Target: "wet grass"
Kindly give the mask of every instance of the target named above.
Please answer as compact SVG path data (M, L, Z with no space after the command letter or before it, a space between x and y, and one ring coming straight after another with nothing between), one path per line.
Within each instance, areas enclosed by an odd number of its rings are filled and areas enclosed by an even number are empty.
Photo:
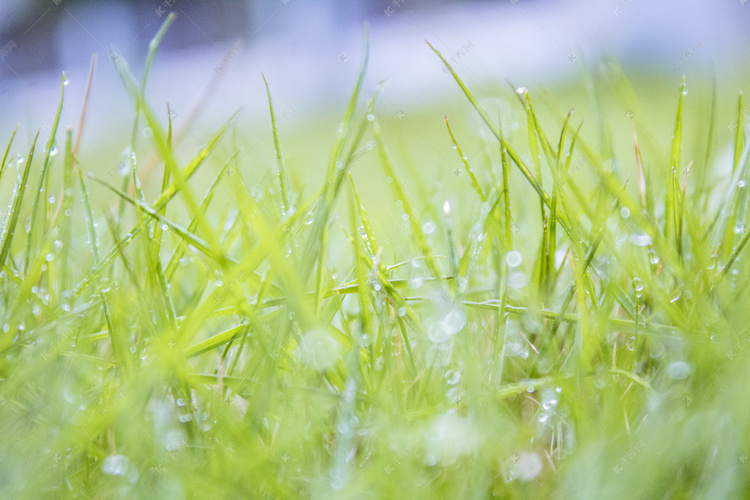
M361 71L338 129L331 132L329 164L306 166L326 172L323 182L310 186L286 162L272 102L273 84L267 83L273 174L248 183L253 157L244 153L242 132L232 117L187 161L176 154L169 111L152 109L145 97L146 76L170 19L152 43L143 78L137 80L122 57L112 55L135 109L133 131L116 180L77 160L82 129L58 131L62 103L47 141L15 156L12 135L1 163L0 182L12 189L0 232L0 423L0 489L3 497L148 498L747 498L747 460L750 402L744 395L748 377L747 270L748 153L742 97L730 117L718 112L716 94L688 95L685 83L675 80L669 122L648 119L626 79L591 79L591 116L563 112L549 95L538 108L534 92L523 88L499 91L509 112L485 107L444 59L469 110L482 120L483 133L436 114L443 133L430 139L452 149L454 183L430 182L432 166L392 147L374 95L362 95L368 57L365 41ZM144 151L159 157L158 196L145 196L138 159ZM111 199L102 209L91 201L94 193ZM136 144L143 126L151 131L147 144ZM692 98L705 104L700 113L686 104ZM368 185L376 175L386 190Z

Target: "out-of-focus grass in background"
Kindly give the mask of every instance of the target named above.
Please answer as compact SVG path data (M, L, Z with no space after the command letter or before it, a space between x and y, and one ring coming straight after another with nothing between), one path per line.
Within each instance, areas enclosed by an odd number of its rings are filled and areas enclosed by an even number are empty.
M746 79L748 6L741 2L695 3L583 2L360 2L342 8L335 2L249 2L218 8L191 1L109 3L61 1L17 3L2 16L0 130L5 145L19 121L0 175L0 191L7 202L0 238L0 426L0 492L9 497L158 498L226 497L513 498L743 498L748 491L747 278L748 142L745 137L748 109L739 96ZM91 51L98 53L84 129L78 127ZM362 75L362 20L369 20L369 66ZM173 26L154 37L167 18Z
M646 111L665 114L661 107L675 77L686 75L690 86L709 82L711 66L716 68L720 94L737 92L750 42L747 34L748 10L742 2L660 2L657 6L635 1L582 1L570 2L531 0L499 2L361 2L309 1L235 2L216 5L191 0L118 2L30 0L6 3L0 16L0 128L7 134L20 121L19 137L28 145L37 129L49 126L57 100L56 77L64 70L71 81L62 124L74 125L81 107L91 52L99 53L90 111L91 124L107 123L89 130L81 148L81 159L90 157L101 165L115 168L130 124L128 104L112 63L104 63L112 48L131 62L137 75L142 69L142 55L165 15L173 11L179 16L173 29L165 39L149 85L149 95L155 108L172 107L176 134L190 147L200 146L206 133L241 106L245 109L237 118L252 135L247 148L259 144L268 131L261 71L273 86L290 159L324 159L326 148L317 147L327 127L309 127L308 123L336 123L332 105L340 102L356 73L360 22L367 20L371 27L373 52L366 87L371 92L381 79L390 79L379 104L384 121L402 117L396 130L404 142L416 143L432 164L447 162L447 153L437 153L435 139L413 131L423 126L421 117L435 111L434 104L455 106L456 95L448 74L432 61L423 40L430 39L456 66L465 70L467 82L482 96L508 100L504 78L534 90L572 88L571 97L555 99L564 108L582 108L587 99L580 83L583 75L600 69L602 54L621 59L631 77L648 75L639 95ZM625 112L613 96L605 96L604 103ZM463 112L452 119L469 119Z

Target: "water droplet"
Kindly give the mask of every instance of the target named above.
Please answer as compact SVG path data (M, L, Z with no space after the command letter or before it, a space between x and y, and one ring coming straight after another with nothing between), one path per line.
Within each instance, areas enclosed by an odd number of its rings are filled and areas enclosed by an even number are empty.
M544 357L542 357L537 363L537 370L542 374L547 374L552 368L552 363L548 358Z
M631 213L629 209L627 207L623 207L622 209L621 207L620 213L621 217L625 219L629 218Z
M50 149L49 154L50 155L48 156L53 157L57 154L58 150L56 146L54 146Z
M341 355L341 345L329 335L326 329L322 328L317 328L308 332L302 337L298 348L300 357L303 363L312 368L322 371L328 370L337 362Z
M739 188L744 188L746 184L746 181L742 180L740 180L737 185L738 185Z
M517 94L522 95L527 93L528 91L529 90L525 87L518 87L515 91Z
M344 299L342 305L341 309L343 313L345 318L349 319L353 319L358 317L361 313L361 308L359 299L358 295L351 294L347 294Z
M646 246L651 245L652 241L649 235L645 233L637 233L630 236L630 241L634 244L638 246Z
M125 455L113 454L115 455L110 455L105 458L102 464L101 470L105 474L116 476L122 476L126 475L130 467L130 461Z
M48 201L51 204L55 202L56 200L55 196L49 196Z
M51 262L54 258L54 254L50 253L48 253L45 257L46 262Z
M162 224L161 227L162 231L167 231L169 228L170 227L166 224Z
M744 232L745 228L744 229L744 224L740 223L739 223L734 226L734 233L736 234L740 234Z
M530 386L527 388L527 392L529 393L533 393L535 390L534 386Z
M374 115L372 114L367 114L366 119L371 122L374 120Z
M429 430L426 445L425 463L430 466L440 465L445 466L451 466L462 456L471 454L480 444L480 438L471 418L458 415L454 411L449 411L435 419Z
M681 380L686 378L691 374L692 368L690 364L684 361L676 361L671 363L667 367L666 372L668 377L675 380Z
M447 341L460 332L466 325L467 319L464 311L462 307L456 304L452 304L444 299L439 299L434 302L432 319L427 326L426 333L429 339L435 343L442 343Z
M650 349L650 356L655 359L657 359L661 357L666 351L666 349L662 343L655 342L651 344Z
M182 398L178 398L176 401L177 406L183 407L184 405L185 407L185 400Z
M636 341L635 336L631 336L626 340L625 344L626 348L630 351L634 351Z
M70 209L66 209L64 212L65 216L70 216L72 214L72 210Z
M645 286L643 282L640 278L637 277L633 279L632 285L635 291L639 292L643 290Z
M686 86L683 86L682 94L685 95L689 94L688 93L688 90Z
M655 265L659 263L660 262L660 258L659 257L654 251L650 251L649 254L649 260L652 265Z
M192 420L192 415L188 413L186 414L185 414L178 416L178 420L183 423L184 423L188 422Z
M521 481L530 481L537 477L541 472L543 468L543 464L542 460L538 454L534 452L524 452L520 454L516 464L518 476Z
M449 202L447 200L444 202L443 209L444 214L446 217L450 215L451 210L451 206Z
M457 385L461 378L461 372L458 370L455 371L448 371L446 374L447 380L447 384L452 385Z
M149 127L144 127L142 133L145 139L146 138L151 138L153 135L153 130Z
M435 223L431 221L427 221L422 224L422 225L421 229L424 234L431 234L435 231L436 227Z
M516 289L520 289L526 286L529 282L529 277L523 272L513 272L509 277L508 284L511 288Z
M518 268L522 263L523 258L521 253L514 250L507 253L505 259L508 266L512 268Z

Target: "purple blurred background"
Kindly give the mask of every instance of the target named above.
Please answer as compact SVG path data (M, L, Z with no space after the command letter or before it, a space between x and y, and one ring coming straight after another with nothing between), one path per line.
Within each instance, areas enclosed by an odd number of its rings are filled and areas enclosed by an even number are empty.
M164 110L168 100L178 125L198 106L217 121L246 105L246 119L268 120L261 71L268 78L282 121L295 121L325 111L333 101L340 108L354 81L360 59L362 22L369 21L372 57L367 82L370 92L381 79L390 79L381 104L389 112L430 106L446 96L455 96L455 85L423 41L430 40L475 85L511 78L516 84L554 87L580 74L584 63L597 62L602 54L613 55L634 71L649 71L679 78L682 74L703 76L712 65L720 75L744 68L750 51L750 7L746 0L688 1L589 0L423 1L367 1L299 0L203 2L195 0L78 1L72 0L17 0L0 3L0 134L4 138L20 120L22 137L28 137L50 120L59 99L59 75L64 70L71 83L67 88L65 126L76 124L92 52L99 54L88 119L95 124L85 135L92 142L112 132L112 116L125 130L132 122L132 109L108 55L112 47L127 59L136 76L140 76L149 42L168 13L175 12L178 18L164 41L152 73L147 97L154 108Z

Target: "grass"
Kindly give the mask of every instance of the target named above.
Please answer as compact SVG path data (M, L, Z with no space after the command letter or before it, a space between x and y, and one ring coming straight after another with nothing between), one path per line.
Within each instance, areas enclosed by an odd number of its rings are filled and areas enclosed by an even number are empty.
M367 59L366 35L360 75L333 140L323 182L311 187L286 162L272 102L273 82L267 82L275 173L247 183L254 159L244 154L241 132L231 118L186 161L176 153L169 110L154 110L145 99L146 77L171 21L170 17L152 43L141 82L120 55L112 55L136 113L120 178L92 173L77 158L86 109L77 130L58 131L63 97L47 142L13 158L15 132L5 148L0 183L12 190L0 233L0 421L2 425L0 492L7 498L746 498L750 493L747 468L750 401L745 395L750 374L747 260L748 154L742 96L732 117L718 112L716 95L686 95L685 82L675 82L669 126L643 113L627 79L590 80L592 116L561 112L553 97L538 107L533 90L499 91L511 101L511 117L486 108L443 58L469 111L477 114L492 137L476 138L470 128L445 116L434 140L453 148L455 183L443 188L422 181L433 174L415 151L395 155L375 95L363 96ZM141 186L140 159L149 151L159 157L160 186ZM390 193L368 185L374 167ZM149 144L136 144L143 123L151 130ZM99 210L92 195L116 200ZM708 103L701 113L687 106L691 99ZM731 145L727 161L718 153L721 144Z

